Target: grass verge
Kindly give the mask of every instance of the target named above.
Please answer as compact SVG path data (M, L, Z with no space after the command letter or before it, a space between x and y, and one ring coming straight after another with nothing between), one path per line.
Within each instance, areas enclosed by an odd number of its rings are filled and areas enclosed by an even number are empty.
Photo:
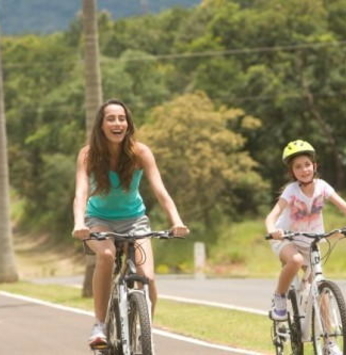
M159 300L156 311L154 325L159 328L214 343L256 351L265 354L273 353L270 338L270 322L266 317L237 311L227 310L204 306L186 304L164 300ZM53 285L41 285L25 282L7 284L0 284L0 290L35 298L63 305L82 309L92 311L93 307L92 299L86 299L81 297L80 290L69 286Z

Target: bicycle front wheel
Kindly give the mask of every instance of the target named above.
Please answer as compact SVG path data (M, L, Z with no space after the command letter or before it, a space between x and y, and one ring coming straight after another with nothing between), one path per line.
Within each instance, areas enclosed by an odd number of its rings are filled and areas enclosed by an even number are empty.
M333 282L324 280L320 283L318 290L317 305L313 307L312 329L314 353L319 354L330 353L325 349L332 346L335 350L339 349L339 353L346 355L345 339L346 333L346 308L344 299L340 288Z
M120 319L118 299L117 295L116 288L114 288L109 303L106 322L106 326L108 346L108 355L123 355L123 353L120 341L120 336L121 332L120 325Z
M136 292L131 293L129 299L129 319L130 339L130 343L131 355L153 355L152 342L151 323L150 318L149 311L145 296L142 292L138 292L134 291Z

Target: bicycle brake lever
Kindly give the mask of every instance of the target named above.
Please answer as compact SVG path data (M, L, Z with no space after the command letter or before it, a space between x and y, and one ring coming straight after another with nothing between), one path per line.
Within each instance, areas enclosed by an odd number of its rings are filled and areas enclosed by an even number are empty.
M90 233L90 239L104 240L108 239L106 237L100 234L100 232L94 232Z

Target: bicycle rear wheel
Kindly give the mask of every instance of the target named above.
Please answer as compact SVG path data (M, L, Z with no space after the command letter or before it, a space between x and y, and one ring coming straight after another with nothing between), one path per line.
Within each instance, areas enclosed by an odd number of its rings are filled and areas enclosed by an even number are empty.
M153 355L152 345L152 341L151 324L148 306L144 294L141 292L135 292L130 293L129 300L129 321L130 339L130 343L131 355Z
M331 342L335 344L340 350L342 355L346 355L346 348L345 344L346 334L346 308L344 299L341 290L334 282L325 280L318 285L317 309L313 309L312 325L313 345L315 354L324 354L323 350L326 345Z

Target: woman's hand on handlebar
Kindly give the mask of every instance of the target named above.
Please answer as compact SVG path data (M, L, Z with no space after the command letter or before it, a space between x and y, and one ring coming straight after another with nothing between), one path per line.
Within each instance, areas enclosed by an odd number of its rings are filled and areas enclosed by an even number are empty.
M174 237L182 237L190 233L190 231L187 226L180 224L182 225L174 225L171 229L172 232Z
M79 226L76 225L73 230L72 232L72 236L76 238L81 240L89 238L90 234L90 230L87 226L83 225Z

